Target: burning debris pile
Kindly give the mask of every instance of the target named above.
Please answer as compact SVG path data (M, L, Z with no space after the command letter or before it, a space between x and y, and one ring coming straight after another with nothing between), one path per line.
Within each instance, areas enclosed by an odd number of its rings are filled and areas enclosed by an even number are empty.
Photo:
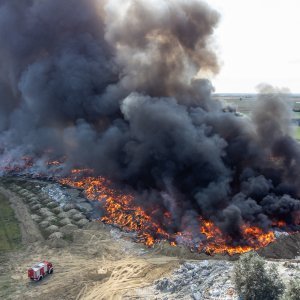
M289 112L281 92L264 86L251 119L239 118L229 112L224 112L220 103L211 98L213 87L204 74L216 74L219 68L212 37L220 15L201 0L182 1L84 0L2 0L0 6L1 69L0 74L0 123L1 167L4 175L11 171L55 178L60 182L84 189L88 197L102 202L104 222L118 225L127 230L137 231L140 240L150 245L161 239L166 239L175 244L188 244L191 248L212 253L239 253L264 246L274 240L274 228L292 232L299 230L300 207L299 194L299 171L300 153L298 144L289 135Z
M102 222L109 224L116 224L125 230L138 232L138 240L149 246L160 240L168 240L174 247L178 244L182 244L187 246L194 251L205 252L208 254L227 253L231 255L245 252L263 247L275 240L275 235L273 231L264 232L262 229L254 226L252 227L244 225L241 230L244 244L233 245L231 236L226 236L213 222L207 221L200 217L198 219L198 231L193 234L189 231L175 232L169 232L171 226L172 216L168 210L160 211L161 207L151 207L148 212L143 205L138 205L134 196L114 188L111 182L102 177L95 177L84 175L85 172L91 173L91 171L85 170L73 170L71 177L60 179L60 183L82 189L84 190L88 198L92 200L98 200L103 205L104 215L101 219ZM284 223L280 224L274 224L274 227L285 227Z

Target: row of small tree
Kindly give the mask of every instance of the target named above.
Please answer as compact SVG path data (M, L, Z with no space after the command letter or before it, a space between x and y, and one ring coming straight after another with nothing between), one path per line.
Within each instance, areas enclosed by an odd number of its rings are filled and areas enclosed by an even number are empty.
M267 268L265 261L254 252L250 252L240 257L239 261L236 264L234 274L234 280L236 288L241 300L277 300L281 299L288 300L300 300L300 280L291 280L289 284L286 287L279 276L278 270L273 263L270 268Z

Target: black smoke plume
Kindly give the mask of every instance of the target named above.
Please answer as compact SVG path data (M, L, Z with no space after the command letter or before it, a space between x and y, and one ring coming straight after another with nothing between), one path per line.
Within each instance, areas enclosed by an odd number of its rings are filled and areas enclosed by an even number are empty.
M209 80L202 79L206 73L218 73L219 67L212 37L220 17L218 13L201 0L21 0L0 0L0 138L2 167L13 164L25 156L34 157L37 167L47 169L43 161L65 157L65 173L73 167L91 167L97 173L132 188L139 195L137 199L145 208L155 206L171 211L173 221L170 231L194 228L199 216L213 221L225 232L238 239L243 222L268 229L274 220L284 220L291 226L295 225L295 216L300 209L299 192L300 175L299 171L300 155L298 143L290 137L289 111L285 103L285 94L264 85L251 119L237 117L229 112L224 112L220 103L212 99L213 88Z

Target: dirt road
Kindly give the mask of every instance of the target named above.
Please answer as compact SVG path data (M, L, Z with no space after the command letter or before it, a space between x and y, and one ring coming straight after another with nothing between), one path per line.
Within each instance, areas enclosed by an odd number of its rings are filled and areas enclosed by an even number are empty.
M42 295L43 299L123 299L126 295L133 295L136 288L143 287L152 284L155 280L168 273L178 266L178 260L175 258L151 256L151 253L145 253L143 248L140 246L122 239L116 240L113 237L109 238L109 232L92 232L95 230L78 230L73 243L62 249L53 249L42 242L37 242L32 244L22 251L7 255L8 260L6 264L9 271L5 274L10 280L10 288L4 299L33 299ZM27 277L26 270L32 263L44 259L49 259L54 264L55 270L54 274L47 277L41 282L30 282Z

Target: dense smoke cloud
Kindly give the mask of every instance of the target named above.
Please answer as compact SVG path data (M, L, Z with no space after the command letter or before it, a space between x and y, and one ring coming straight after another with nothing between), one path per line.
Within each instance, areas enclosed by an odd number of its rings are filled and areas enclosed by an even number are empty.
M191 230L197 227L199 216L212 220L224 231L238 239L243 222L268 228L274 220L284 219L292 226L294 212L300 210L300 203L297 199L300 175L297 167L300 159L298 145L289 135L289 114L284 94L264 86L251 120L223 111L221 104L211 98L213 88L208 80L200 79L198 74L217 73L219 69L217 57L213 49L212 35L219 21L219 14L202 1L138 0L0 0L0 139L2 151L2 164L12 164L25 155L36 158L35 168L45 168L45 160L65 157L65 171L75 166L93 168L97 173L129 186L138 194L137 199L145 208L158 206L171 212L173 221L168 230Z

